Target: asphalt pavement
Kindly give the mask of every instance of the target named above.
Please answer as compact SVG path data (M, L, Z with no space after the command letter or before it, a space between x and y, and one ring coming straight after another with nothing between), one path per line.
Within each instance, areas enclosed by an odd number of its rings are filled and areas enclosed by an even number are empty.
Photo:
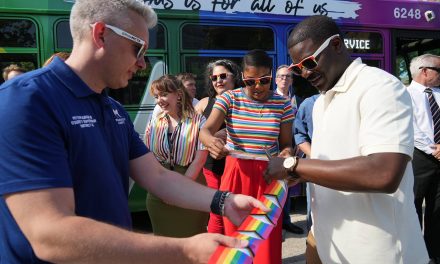
M291 214L290 215L293 223L301 227L305 230L304 234L300 235L291 233L283 230L283 236L285 240L282 245L282 264L305 264L305 252L306 244L305 246L306 236L306 201L305 197L298 197L296 198L292 198Z

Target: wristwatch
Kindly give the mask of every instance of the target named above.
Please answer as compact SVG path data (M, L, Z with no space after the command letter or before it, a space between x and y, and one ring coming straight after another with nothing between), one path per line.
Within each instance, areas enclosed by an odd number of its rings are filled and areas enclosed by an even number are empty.
M283 166L286 170L289 176L289 177L294 178L299 178L299 176L294 173L295 168L298 162L298 157L296 156L292 156L294 157L289 157L284 160L283 165Z

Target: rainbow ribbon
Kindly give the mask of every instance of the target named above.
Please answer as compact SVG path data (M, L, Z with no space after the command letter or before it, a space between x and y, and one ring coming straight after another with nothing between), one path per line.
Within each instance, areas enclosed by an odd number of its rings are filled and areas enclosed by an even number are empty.
M243 222L232 236L244 240L248 240L250 244L245 248L230 248L222 246L219 246L209 260L209 264L222 264L226 263L239 264L250 264L253 262L253 258L257 252L258 248L264 240L268 238L271 232L275 226L281 213L288 194L287 184L281 180L273 181L266 188L263 195L258 199L267 207L271 209L268 213L256 208L255 207Z
M264 195L259 199L266 207L271 209L271 211L267 213L258 208L254 208L251 212L250 214L253 215L262 215L266 216L271 223L275 225L276 225L278 219L282 211L277 209L280 208L278 201L274 196L270 195Z

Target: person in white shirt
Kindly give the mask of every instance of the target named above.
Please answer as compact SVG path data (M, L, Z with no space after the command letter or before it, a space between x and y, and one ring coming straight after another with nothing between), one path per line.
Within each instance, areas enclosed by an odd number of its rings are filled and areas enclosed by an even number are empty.
M293 64L289 67L294 74L301 75L320 91L321 95L316 101L313 110L313 133L311 151L311 159L299 159L295 157L271 157L265 176L267 180L275 178L289 179L294 182L303 181L311 182L311 203L313 224L307 241L306 256L308 263L381 263L426 264L429 259L419 226L414 204L413 185L414 176L410 162L414 146L412 119L411 99L404 85L395 77L380 69L363 64L360 58L353 61L344 44L343 36L335 21L325 16L313 16L305 19L294 28L288 40L288 48ZM311 243L316 240L317 255ZM310 253L315 253L313 261L309 261Z
M440 56L425 54L412 59L410 66L411 75L413 79L408 89L412 99L413 112L414 138L414 151L412 163L414 171L414 185L415 205L421 227L424 227L424 237L428 252L430 257L434 263L440 263L440 161L440 142L435 142L434 123L427 92L427 89L431 89L431 92L434 97L437 104L440 102L440 69ZM422 202L425 201L424 219L423 220Z
M195 75L191 73L180 73L176 75L177 79L182 82L183 86L184 86L186 91L189 95L192 100L192 106L196 106L199 101L196 97L196 90L197 92L196 85L196 75ZM162 111L159 105L156 104L151 117L155 117Z

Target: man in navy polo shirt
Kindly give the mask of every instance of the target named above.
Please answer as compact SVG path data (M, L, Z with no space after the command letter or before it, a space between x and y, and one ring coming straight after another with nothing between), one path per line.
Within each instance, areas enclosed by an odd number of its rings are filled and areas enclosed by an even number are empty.
M0 196L0 258L2 263L86 262L91 263L175 263L206 262L219 244L242 247L247 243L217 234L203 234L185 239L165 238L130 232L131 222L127 200L129 177L164 200L179 206L198 210L209 211L210 206L218 212L224 207L225 214L238 224L254 206L265 209L262 204L251 197L240 195L231 195L224 200L224 195L163 168L140 140L122 106L105 94L104 87L114 89L127 86L129 80L138 70L146 68L144 57L148 42L148 31L157 21L156 15L152 9L134 0L76 0L71 13L70 23L74 44L70 58L64 62L58 58L47 67L22 75L0 87Z

